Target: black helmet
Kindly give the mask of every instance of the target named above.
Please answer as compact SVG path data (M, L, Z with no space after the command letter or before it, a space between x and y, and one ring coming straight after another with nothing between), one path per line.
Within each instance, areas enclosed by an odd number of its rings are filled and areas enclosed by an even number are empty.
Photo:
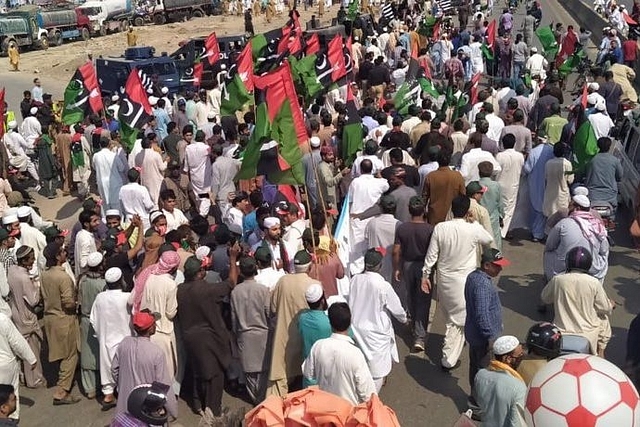
M565 258L566 266L566 271L576 270L580 270L586 273L591 269L592 263L592 256L589 250L584 247L578 246L568 251Z
M562 335L560 329L554 324L547 322L543 322L533 325L528 331L526 339L526 344L529 351L541 356L551 359L559 356L562 343Z
M164 425L168 419L168 414L165 408L167 392L169 391L169 386L158 382L153 382L153 384L143 384L134 388L129 395L127 402L127 409L130 415L145 423L153 425Z

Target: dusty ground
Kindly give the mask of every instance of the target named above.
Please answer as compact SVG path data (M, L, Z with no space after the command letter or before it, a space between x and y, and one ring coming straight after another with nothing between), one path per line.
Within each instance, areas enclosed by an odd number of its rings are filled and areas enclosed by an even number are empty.
M21 54L20 68L22 73L39 73L49 77L66 81L80 64L86 61L89 52L95 56L117 56L122 55L126 46L126 37L124 33L116 33L101 37L96 37L86 41L78 41L67 43L61 46L52 47L45 51L28 51ZM180 41L194 37L207 35L214 30L218 36L244 34L244 21L242 16L211 16L200 18L194 18L190 21L160 25L151 25L135 28L138 33L138 45L149 45L154 46L158 55L162 52L171 53L176 50ZM256 32L262 32L283 26L289 17L284 13L267 23L263 15L253 18L254 27ZM332 10L325 9L323 24L329 24L331 17L335 16L338 6L333 6ZM303 27L315 12L302 10L300 20ZM0 76L9 72L6 67L0 67Z

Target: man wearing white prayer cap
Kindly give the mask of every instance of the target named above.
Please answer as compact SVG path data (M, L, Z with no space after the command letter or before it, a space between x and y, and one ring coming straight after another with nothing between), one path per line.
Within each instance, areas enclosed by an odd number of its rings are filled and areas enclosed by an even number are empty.
M108 229L116 229L120 230L122 226L121 222L122 220L122 216L121 212L117 209L106 209L105 212L105 221Z
M328 338L332 335L332 329L326 311L328 307L328 303L325 297L323 287L317 283L310 284L305 293L305 297L309 307L301 312L298 317L298 329L302 338L302 357L306 360L310 353L314 343L321 339ZM317 381L303 376L303 388L318 384Z
M20 234L20 244L29 246L33 248L36 256L36 260L39 260L44 249L47 244L45 235L38 229L32 226L31 215L31 208L27 206L22 206L17 209L17 214L19 222ZM37 274L37 265L34 265L34 270L31 271L32 274Z
M611 130L614 126L614 123L611 118L607 113L606 108L606 103L604 99L596 101L595 107L595 111L588 115L588 119L592 126L597 140L603 137L609 136Z
M16 121L13 120L8 123L8 130L3 139L6 146L9 164L21 172L27 171L33 178L37 182L39 182L39 176L36 168L32 160L27 155L25 150L28 145L22 134L18 132ZM39 191L40 187L38 184L35 191Z
M286 245L284 243L281 238L282 232L280 219L276 217L266 217L262 223L262 227L265 233L263 239L252 247L252 253L260 247L265 247L269 249L272 255L272 267L277 270L283 269L287 272L292 271L292 260L287 251Z
M517 338L513 336L500 336L494 343L493 347L494 359L490 361L489 366L479 371L475 378L473 392L474 397L482 414L483 425L526 425L523 417L525 399L527 391L527 386L517 370L518 366L525 355L525 351Z
M25 138L26 144L25 151L27 155L33 154L34 150L35 140L42 135L42 128L40 123L36 117L38 111L38 107L32 107L30 111L31 115L25 118L20 126L20 134Z
M165 111L170 118L173 117L173 104L169 98L169 89L165 86L161 88L161 91L162 95L161 99L165 100L165 105L164 107Z
M118 118L119 108L119 104L118 102L120 98L118 94L114 94L111 98L112 103L107 109L111 111L113 113L113 117L117 119Z
M89 319L97 337L98 345L100 380L104 397L102 403L104 411L115 407L114 391L116 384L111 371L112 361L119 343L124 337L132 335L129 312L127 308L127 303L130 293L122 290L122 271L117 267L111 267L105 273L106 289L96 296L90 312Z

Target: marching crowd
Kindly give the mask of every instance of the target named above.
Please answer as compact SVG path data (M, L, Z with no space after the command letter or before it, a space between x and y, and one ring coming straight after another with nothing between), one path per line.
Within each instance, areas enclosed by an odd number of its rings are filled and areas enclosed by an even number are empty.
M117 95L108 100L105 117L91 116L74 126L60 125L51 95L43 91L38 78L19 106L21 125L9 104L0 158L6 178L0 178L0 393L0 425L9 425L20 417L17 399L20 386L45 387L41 350L46 341L47 362L60 362L52 404L67 405L81 401L72 391L76 368L80 368L81 390L89 400L99 396L103 411L115 409L113 426L154 425L178 418L176 397L184 397L206 426L224 422L228 415L221 402L224 389L254 403L314 384L357 405L379 392L398 357L393 322L409 325L413 338L412 353L425 352L432 294L445 315L446 330L440 363L445 372L457 368L464 344L468 342L471 391L469 402L489 425L520 425L526 384L545 359L558 355L558 333L581 335L589 341L588 351L602 356L611 335L608 317L615 306L604 291L609 255L608 227L614 220L622 166L611 153L611 134L620 100L634 98L628 72L617 73L614 65L586 87L584 103L565 100L554 62L533 48L532 34L518 33L510 8L501 13L492 59L481 54L489 23L481 15L468 25L473 6L464 2L459 11L460 28L440 35L427 48L407 5L396 9L397 20L381 23L373 35L355 25L351 48L356 80L352 86L362 121L363 146L354 162L337 158L347 109L339 90L320 97L305 110L310 149L303 158L305 190L269 183L263 178L235 180L256 122L252 110L239 118L220 115L221 88L172 95L156 81L148 94L154 112L130 151L120 143ZM515 337L504 335L500 299L492 281L509 262L501 255L502 241L524 227L544 252L545 285L540 303L554 305L554 324L535 325L528 339L528 356ZM394 93L405 81L411 57L416 57L433 80L463 91L472 90L474 76L491 70L492 84L476 93L458 116L427 92L402 115L393 106ZM84 201L74 227L68 231L42 219L31 203L30 190L55 199L59 187L64 196L72 193ZM348 229L348 248L332 237L341 212ZM615 49L616 32L607 29L602 42ZM573 28L556 27L559 46ZM603 219L593 206L608 205L611 215ZM598 145L584 157L591 135ZM164 396L159 405L150 404L150 396ZM339 255L348 250L347 269ZM537 5L526 16L540 14ZM565 119L562 106L572 106ZM586 122L593 134L581 132Z

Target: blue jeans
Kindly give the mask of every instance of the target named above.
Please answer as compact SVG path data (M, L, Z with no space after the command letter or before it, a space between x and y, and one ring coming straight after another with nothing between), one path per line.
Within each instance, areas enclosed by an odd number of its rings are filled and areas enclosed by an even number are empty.
M524 68L525 66L525 62L519 62L514 61L513 64L513 72L512 76L513 78L517 78L519 77L521 72Z

